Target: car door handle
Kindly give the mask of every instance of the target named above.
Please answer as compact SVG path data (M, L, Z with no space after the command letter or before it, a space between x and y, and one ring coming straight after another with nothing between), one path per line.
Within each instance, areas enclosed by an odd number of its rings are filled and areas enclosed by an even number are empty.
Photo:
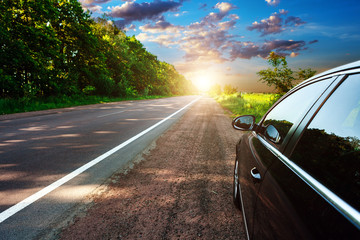
M258 171L256 167L255 167L251 169L251 175L255 180L259 181L261 180L261 176L259 171Z

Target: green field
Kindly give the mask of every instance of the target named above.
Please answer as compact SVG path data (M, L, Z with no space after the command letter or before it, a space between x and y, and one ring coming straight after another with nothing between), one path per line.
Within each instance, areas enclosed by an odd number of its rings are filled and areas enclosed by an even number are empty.
M243 115L253 115L256 117L256 121L259 121L261 118L267 111L282 95L277 94L261 93L235 93L229 95L223 94L216 96L214 96L215 100L219 103L225 108L232 112L232 117Z

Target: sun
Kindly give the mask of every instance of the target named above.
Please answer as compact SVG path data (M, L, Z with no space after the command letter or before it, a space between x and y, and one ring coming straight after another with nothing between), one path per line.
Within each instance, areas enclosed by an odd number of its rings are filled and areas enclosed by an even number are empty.
M204 92L210 91L209 90L212 84L212 80L211 77L204 75L206 76L199 76L195 79L194 83L196 87L197 87L199 91Z

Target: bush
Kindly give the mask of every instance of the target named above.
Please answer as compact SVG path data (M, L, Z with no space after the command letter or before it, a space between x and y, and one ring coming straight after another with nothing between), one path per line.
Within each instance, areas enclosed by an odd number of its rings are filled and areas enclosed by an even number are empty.
M127 87L126 90L126 97L134 97L138 96L138 92L137 91L134 87L130 86L131 87Z
M171 95L171 92L169 87L167 86L154 86L151 90L151 95L166 96Z
M83 91L82 92L86 95L92 95L96 90L97 89L93 86L87 85L89 86L87 86L81 90Z
M223 93L227 95L229 95L237 93L237 88L234 87L230 85L226 85L225 84Z

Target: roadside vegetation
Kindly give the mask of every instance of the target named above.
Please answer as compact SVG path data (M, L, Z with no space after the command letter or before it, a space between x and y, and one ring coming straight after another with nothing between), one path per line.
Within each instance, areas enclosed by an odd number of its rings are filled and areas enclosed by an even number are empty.
M179 74L173 66L160 60L154 55L147 51L141 43L133 36L126 36L125 32L115 26L111 19L101 18L93 19L89 12L84 12L78 0L39 0L35 1L0 1L0 114L21 111L26 111L57 107L57 103L76 105L81 102L93 103L93 99L116 99L156 96L163 96L182 95L191 93L194 88L192 83Z
M259 121L261 118L267 111L282 95L273 93L245 93L237 92L235 88L232 88L235 90L233 92L219 91L215 92L210 90L210 95L219 103L226 109L231 112L231 117L235 117L241 115L253 115L256 117L256 121ZM233 87L225 85L224 89L228 89ZM220 85L215 88L219 89Z
M283 95L297 84L304 80L313 76L317 72L310 68L304 69L299 68L299 71L294 71L288 67L286 57L277 54L272 51L268 56L267 60L270 67L260 71L256 74L261 78L258 80L274 88L277 93L244 93L240 92L234 87L230 85L225 85L223 89L217 84L213 85L209 91L210 95L225 108L232 112L231 116L234 117L241 115L254 115L258 122L271 106Z

